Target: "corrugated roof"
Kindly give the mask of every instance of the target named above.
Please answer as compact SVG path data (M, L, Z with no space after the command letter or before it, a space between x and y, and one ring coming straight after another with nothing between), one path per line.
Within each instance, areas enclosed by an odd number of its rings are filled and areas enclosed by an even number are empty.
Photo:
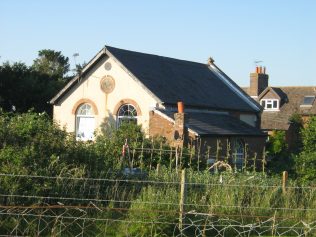
M190 129L197 133L201 136L243 136L267 136L258 129L253 127L242 121L236 118L229 115L223 114L212 113L196 112L186 112L186 116L188 117L186 126ZM163 113L172 119L174 119L174 111L158 110Z
M107 46L106 49L118 60L144 85L163 102L167 104L174 104L178 101L182 101L188 106L197 106L217 109L259 112L261 109L255 109L250 105L252 101L248 102L239 95L235 92L212 70L205 64L176 59L154 55L130 51Z

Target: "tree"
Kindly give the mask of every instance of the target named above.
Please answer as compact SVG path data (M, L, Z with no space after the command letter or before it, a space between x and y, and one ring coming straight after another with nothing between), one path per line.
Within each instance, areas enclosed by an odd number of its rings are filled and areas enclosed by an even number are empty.
M296 157L295 164L296 172L301 181L306 182L311 181L315 181L316 179L316 116L312 116L309 120L306 126L302 131L301 133L303 146L302 152Z
M293 163L288 151L288 148L285 137L285 131L274 131L272 135L270 137L269 135L269 140L267 144L267 151L269 158L268 169L273 172L276 173L280 173L280 172L285 170L290 171L292 168Z
M35 111L40 112L46 111L47 113L51 114L52 110L52 106L46 103L57 93L57 91L61 89L64 84L64 82L60 80L49 80L50 76L39 72L34 70L23 63L15 63L11 64L7 62L0 66L0 107L5 111L27 112L30 108L34 108Z
M38 58L34 60L33 67L35 70L41 73L46 74L50 76L55 80L63 78L69 70L70 66L69 62L69 58L62 55L63 54L59 51L55 51L50 49L43 49L45 50L40 50L38 53Z

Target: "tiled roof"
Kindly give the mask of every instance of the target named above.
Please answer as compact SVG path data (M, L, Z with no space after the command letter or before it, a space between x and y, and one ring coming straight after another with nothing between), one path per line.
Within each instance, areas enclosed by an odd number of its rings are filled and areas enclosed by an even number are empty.
M253 127L242 121L236 118L229 115L224 114L201 112L186 112L186 116L188 117L186 125L187 127L197 133L201 136L267 136L258 129ZM172 119L174 119L174 111L158 110L163 113Z
M304 96L309 96L316 95L316 86L296 87L272 87L274 91L275 91L280 95L281 99L280 110L278 111L263 111L261 118L261 128L267 130L274 130L272 129L281 130L287 130L289 126L289 118L295 113L303 115L316 115L316 100L311 107L301 107L302 101L303 103ZM247 87L243 89L247 92Z

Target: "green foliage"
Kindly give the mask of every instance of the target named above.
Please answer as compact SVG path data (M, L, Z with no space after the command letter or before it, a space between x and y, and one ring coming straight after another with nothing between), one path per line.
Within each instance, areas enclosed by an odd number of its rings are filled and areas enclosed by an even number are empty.
M33 199L17 198L14 194L46 197L51 196L75 197L77 200L66 199L61 202L66 206L90 206L84 210L86 220L69 220L62 217L63 213L68 216L83 216L79 207L66 212L63 208L54 210L54 214L62 216L54 221L49 221L43 216L40 222L47 223L41 235L49 236L59 227L67 229L66 235L73 236L79 233L90 236L100 235L113 236L170 236L179 234L178 226L179 208L179 173L175 172L175 153L163 152L171 149L163 138L146 138L140 127L135 124L123 124L119 129L110 131L104 135L97 136L96 142L77 142L74 137L63 130L44 113L38 114L33 111L23 114L0 112L0 173L27 175L40 175L40 178L0 176L0 194L13 194L10 198L0 197L0 203L5 206L42 204L49 205L59 205L55 199L36 199L37 203ZM280 186L280 178L257 173L228 173L212 174L208 171L198 172L192 169L187 169L187 191L184 223L197 223L185 229L187 236L193 236L201 231L200 227L207 223L216 223L225 226L235 223L251 224L255 220L244 217L251 216L264 216L270 219L276 215L284 226L292 226L299 221L310 222L315 220L316 197L314 189L289 188L285 196ZM314 138L314 119L312 119L303 135L308 152L299 154L302 166L297 167L297 171L306 180L314 180L316 151L310 149ZM21 215L26 221L21 221L20 228L26 230L28 235L36 235L38 227L35 217L28 217ZM139 176L125 175L121 172L122 167L128 166L131 162L136 166L146 168L146 172ZM271 147L271 154L282 155L282 133L275 137L276 145ZM14 228L14 223L19 217L4 221L5 226L0 226L0 234L6 234L8 229ZM244 230L237 226L225 229L225 235L234 236ZM186 158L190 152L185 150L183 156L179 161L179 170L191 162ZM122 148L127 138L128 151L122 158ZM214 228L205 230L205 236L215 236ZM92 199L113 200L119 201L97 202L83 201ZM105 219L123 220L123 222L115 221L101 221ZM292 209L307 209L303 212L292 211ZM161 166L159 172L155 170L157 163ZM290 180L288 185L297 185L294 181ZM229 223L224 220L226 216L231 218ZM202 212L207 215L195 215ZM89 217L97 221L88 221ZM44 178L53 176L57 179ZM84 226L84 233L79 227ZM145 149L139 151L140 146Z
M316 150L316 116L314 116L310 118L310 119L307 123L305 129L302 130L303 148L304 151L307 152L315 152Z
M177 188L172 186L163 188L156 186L147 186L149 187L144 187L129 209L127 218L129 221L136 222L126 228L119 226L117 236L129 236L127 235L136 236L172 236L175 232L175 228L173 224L167 224L170 223L178 223L178 206L173 204L178 202L179 198L179 192ZM153 224L143 224L142 222L149 223ZM154 222L160 222L159 224ZM166 224L162 224L163 221Z
M297 126L302 126L303 122L301 115L297 113L294 113L294 115L293 113L289 119L289 122L295 124L299 125Z
M62 55L61 51L56 51L48 49L43 49L45 50L40 50L38 53L38 58L34 60L33 67L37 72L48 75L49 76L53 79L61 79L69 70L70 65L69 62L69 58Z
M207 172L199 172L187 169L185 208L183 223L189 224L184 230L185 236L195 236L201 234L205 224L216 225L216 228L206 228L203 236L217 236L219 231L225 232L225 236L236 236L242 232L247 234L245 226L255 222L255 218L266 219L265 227L276 224L281 229L295 224L300 221L307 223L315 221L315 214L313 210L316 205L315 189L288 188L286 195L282 193L279 177L256 173L243 174L239 173L224 173L211 175ZM107 233L116 233L108 236L180 236L178 228L180 189L178 183L181 177L176 173L163 168L159 174L153 172L149 173L150 184L144 184L140 193L133 199L126 215L121 215L120 219L127 220L120 225L112 224L107 228ZM267 229L258 226L255 233L262 232ZM295 182L289 179L289 185L297 186ZM275 221L266 221L276 216ZM292 236L290 228L287 233ZM236 223L243 223L242 227ZM233 228L230 224L234 223ZM299 209L307 209L302 211Z
M11 64L8 62L3 63L0 67L0 107L7 111L26 112L33 107L35 111L40 112L46 111L48 114L52 114L52 106L47 103L65 84L70 79L66 77L66 74L69 70L69 59L61 54L61 52L52 50L41 50L39 53L38 58L34 60L34 63L30 68L23 63L19 62Z
M288 133L291 138L290 137L289 152L290 152L294 154L298 154L302 149L302 142L301 131L303 128L303 120L300 114L296 113L294 113L289 119L289 123L290 125L288 129Z
M316 179L316 151L310 152L303 151L297 156L295 161L296 167L296 172L300 181L304 182L302 183L307 183L311 181L315 181Z
M279 173L285 170L292 172L293 166L293 159L289 152L288 151L288 147L285 138L285 131L273 131L273 135L270 136L267 145L267 154L270 160L267 165L268 170L273 173Z
M1 161L0 172L7 172L10 170L17 170L24 171L29 174L46 175L59 175L67 166L67 169L78 168L84 169L86 174L91 176L95 175L99 176L101 172L105 172L113 166L113 159L106 155L110 154L104 151L108 150L107 143L100 147L100 143L89 143L76 141L73 135L69 134L65 131L60 129L58 125L52 121L46 113L39 114L31 111L23 114L13 114L1 112L0 117L0 159Z
M282 155L286 152L287 146L285 139L285 131L273 131L273 136L272 134L269 138L269 141L267 145L267 150L269 155L274 156L278 156Z
M316 116L312 116L301 133L302 136L303 150L296 158L295 162L296 172L300 180L305 183L307 182L314 181L316 180Z
M40 112L47 111L45 112L52 113L52 106L47 103L61 88L65 82L58 80L59 81L49 80L50 76L39 72L34 70L30 67L28 67L23 63L17 63L11 64L7 62L0 66L0 107L7 111L27 112L30 108L34 108L35 111Z

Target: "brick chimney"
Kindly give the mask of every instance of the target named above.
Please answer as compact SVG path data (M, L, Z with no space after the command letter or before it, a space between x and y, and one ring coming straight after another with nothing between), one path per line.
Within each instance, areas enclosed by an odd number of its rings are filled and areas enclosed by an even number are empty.
M174 114L175 123L174 126L174 143L173 141L174 146L176 146L183 147L186 136L186 130L185 126L186 120L186 115L184 112L184 106L183 102L178 102L178 112Z
M267 73L266 75L266 69L267 68L259 66L261 67L256 66L256 72L252 73L250 73L250 83L249 94L250 96L255 98L259 96L262 92L264 90L268 87L268 81L269 77Z

